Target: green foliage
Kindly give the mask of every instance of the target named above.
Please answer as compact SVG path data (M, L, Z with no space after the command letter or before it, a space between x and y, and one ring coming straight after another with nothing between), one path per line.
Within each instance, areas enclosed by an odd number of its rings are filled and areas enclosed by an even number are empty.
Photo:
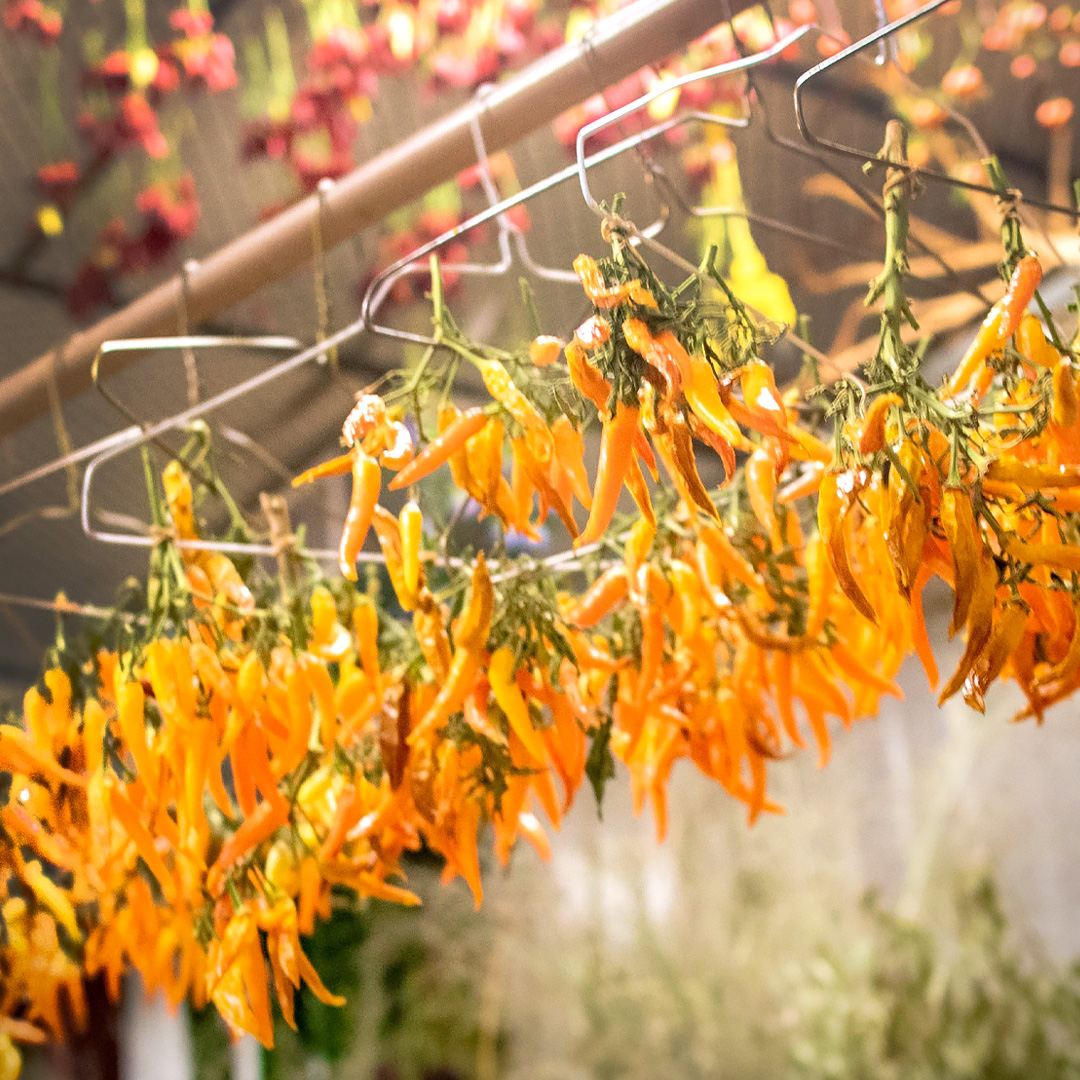
M797 971L788 990L789 1021L784 1032L797 1073L815 1080L943 1080L1062 1080L1080 1076L1080 968L1062 972L1027 958L1011 937L993 880L981 875L958 880L945 918L914 924L889 913L870 895L841 947L834 943Z

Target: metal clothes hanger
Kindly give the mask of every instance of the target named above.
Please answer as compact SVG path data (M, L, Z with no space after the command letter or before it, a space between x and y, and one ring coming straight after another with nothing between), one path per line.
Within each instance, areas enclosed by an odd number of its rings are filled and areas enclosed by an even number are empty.
M402 330L376 322L376 316L396 282L407 275L428 273L427 257L451 241L494 219L497 226L498 261L486 264L472 262L443 264L443 269L467 276L500 276L510 272L516 260L523 269L537 278L571 284L578 284L578 274L562 267L547 267L537 263L530 254L525 233L508 218L507 211L562 183L575 174L569 169L561 170L512 196L500 198L494 182L481 126L483 110L479 110L471 117L471 128L483 188L488 201L487 208L402 257L381 271L369 284L361 304L365 328L374 334L426 346L438 344L433 337ZM589 166L594 165L637 147L658 132L641 132L627 138L590 159ZM659 219L650 226L648 230L659 231L667 221L667 208L663 207ZM476 96L481 102L493 88L486 83L477 90Z
M797 79L794 90L794 106L796 122L803 139L809 144L834 155L854 159L866 164L876 164L886 167L891 164L877 152L870 152L816 135L810 128L805 115L804 95L811 83L836 66L941 8L948 0L932 0L928 4L884 26L815 65ZM986 194L1000 199L1004 197L999 190L991 186L961 179L934 169L905 164L894 166L916 177L943 183L964 190ZM1025 196L1023 200L1027 205L1075 219L1080 218L1080 210Z

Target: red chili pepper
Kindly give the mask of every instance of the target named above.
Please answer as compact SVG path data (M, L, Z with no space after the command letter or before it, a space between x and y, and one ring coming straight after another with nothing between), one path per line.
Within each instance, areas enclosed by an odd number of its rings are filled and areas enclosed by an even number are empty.
M398 490L416 482L433 472L448 460L453 453L463 447L465 442L485 425L488 419L482 408L476 407L467 410L455 419L410 462L398 472L388 486L390 490Z
M615 416L604 421L597 475L589 519L584 530L573 543L576 548L597 540L603 535L614 515L633 450L635 435L639 430L639 409L619 401L616 406Z

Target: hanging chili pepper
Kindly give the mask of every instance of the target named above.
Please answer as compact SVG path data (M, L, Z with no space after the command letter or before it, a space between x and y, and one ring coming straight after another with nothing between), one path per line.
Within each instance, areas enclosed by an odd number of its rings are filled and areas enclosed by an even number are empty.
M549 366L557 361L564 347L564 342L559 338L548 335L540 335L533 339L529 348L529 354L530 362L538 367Z
M630 462L639 421L639 410L620 401L616 403L615 415L604 420L599 460L590 516L584 530L574 542L575 548L594 542L604 534L615 513L619 496Z
M890 409L904 405L901 397L895 393L886 393L875 398L866 412L859 426L856 445L859 453L865 456L870 456L882 450L885 444L885 427Z
M993 625L994 602L997 583L997 571L993 559L984 548L977 575L977 582L968 613L968 637L964 653L958 666L939 696L939 704L943 704L961 688L990 638Z
M1057 543L1039 543L1025 542L1015 538L1009 538L1005 545L1005 552L1009 557L1017 562L1032 566L1044 566L1056 571L1067 573L1080 572L1080 548L1073 544Z
M552 434L542 415L516 385L503 365L498 360L476 357L470 357L480 372L486 388L491 395L514 419L524 430L529 449L540 465L546 467L554 451Z
M1080 486L1080 465L1051 465L1021 461L1012 458L990 461L985 474L986 478L993 481L1016 484L1023 490L1027 492L1051 488L1074 487Z
M418 592L420 581L420 552L423 521L420 506L413 500L409 500L401 510L399 520L403 557L403 572L406 589L410 597L414 597Z
M625 565L615 565L604 571L579 599L566 613L566 621L583 628L593 628L628 595L628 579Z
M362 453L357 453L353 463L353 482L352 495L339 546L339 568L346 579L352 581L357 580L356 560L363 546L379 496L381 484L381 469L375 460Z
M1035 256L1027 255L1018 262L1014 270L1006 293L992 308L984 320L977 334L945 388L946 395L954 397L963 391L991 355L1003 346L1019 327L1022 318L1042 278L1041 264Z
M890 471L888 482L888 511L885 534L886 545L890 555L897 584L902 594L908 598L922 559L923 547L928 534L931 511L927 489L924 484L926 461L921 447L913 440L904 440L897 455L897 459L907 475L906 479L897 467Z
M773 552L780 551L784 545L783 535L775 509L776 489L776 440L769 440L768 444L755 450L745 462L746 488L752 512L768 536Z
M349 452L319 464L294 477L291 482L293 488L325 477L349 474L352 470L355 452L351 449Z
M566 416L560 416L550 425L555 442L555 448L557 460L570 482L574 495L587 511L591 507L592 495L584 462L584 446L581 432L577 430Z
M511 729L517 736L531 757L542 764L547 760L544 744L539 732L533 726L526 701L514 680L515 658L512 648L503 647L492 653L487 670L488 681L496 701L506 717Z
M432 473L449 459L450 455L462 447L468 438L476 434L489 419L482 408L476 407L467 410L459 415L441 431L438 437L432 441L398 472L388 485L389 490L397 490L415 483Z
M271 800L265 798L224 843L217 858L207 873L206 886L211 896L218 896L224 890L224 876L241 858L271 836L289 820L289 804L281 797Z
M483 653L494 610L494 591L483 553L479 552L476 557L472 578L472 587L469 604L454 635L455 652L446 679L442 682L435 700L409 736L411 746L440 727L456 712L460 710L483 665Z
M940 519L950 551L953 567L954 604L949 629L950 639L965 623L977 583L977 575L982 561L979 550L980 542L969 496L965 489L947 486L943 489L940 507Z
M1052 413L1052 421L1061 428L1073 428L1080 417L1080 405L1078 401L1076 384L1072 369L1071 361L1067 358L1062 358L1054 365L1052 379L1053 396Z
M866 481L864 472L828 472L823 478L819 491L817 517L819 530L834 574L842 590L859 612L876 624L877 618L873 608L859 584L850 564L845 537L845 524L847 516Z
M741 430L724 404L711 366L705 359L695 356L689 359L690 376L684 380L682 388L688 404L695 415L716 434L728 442L732 447L744 448L745 440Z
M963 683L963 696L966 703L980 712L985 712L984 698L987 689L998 676L1021 641L1029 619L1030 609L1022 599L1014 598L1005 604L994 621L993 629L985 648L973 664Z
M674 335L668 332L663 343L652 335L646 325L640 319L628 318L622 322L623 337L627 345L637 353L658 372L663 383L665 397L671 403L681 395L683 384L691 380L690 359Z

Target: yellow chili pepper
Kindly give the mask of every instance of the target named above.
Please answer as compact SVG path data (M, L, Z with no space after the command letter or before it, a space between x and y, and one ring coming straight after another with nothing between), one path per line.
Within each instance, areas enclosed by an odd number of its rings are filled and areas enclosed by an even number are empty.
M514 679L515 660L513 651L506 646L496 650L491 656L487 671L487 675L495 700L506 716L511 729L518 737L529 754L539 762L545 762L547 757L541 735L533 726L526 701Z
M683 384L683 392L690 407L700 420L711 430L736 448L744 447L746 441L741 430L722 401L717 383L711 367L704 358L695 356L690 358L690 377Z
M403 570L406 589L411 598L417 594L420 582L420 553L423 520L419 505L411 499L402 509L399 516L402 546Z

